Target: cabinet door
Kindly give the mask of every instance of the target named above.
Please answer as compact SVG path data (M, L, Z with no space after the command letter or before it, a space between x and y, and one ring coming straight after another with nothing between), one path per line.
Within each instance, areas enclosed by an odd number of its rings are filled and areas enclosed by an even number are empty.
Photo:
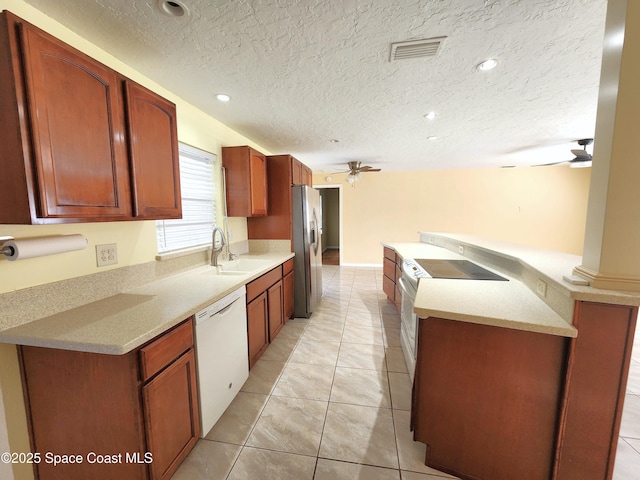
M126 81L127 116L131 161L134 215L141 219L156 219L181 218L181 203L179 163L175 105L162 97L131 81Z
M34 452L51 452L82 455L85 460L90 452L117 454L128 452L140 452L143 457L146 448L136 351L123 355L108 355L38 347L20 346L19 350L31 444ZM78 464L57 464L43 461L35 466L35 478L42 480L83 480L90 479L113 480L148 480L147 464L124 462L108 465L85 462Z
M198 440L200 427L197 397L194 350L192 348L142 388L145 424L147 439L148 451L152 453L153 460L149 465L152 480L166 479L170 478Z
M249 368L251 368L264 352L268 346L268 320L267 293L263 292L247 305L248 339L249 361Z
M284 318L283 301L284 297L283 286L283 281L280 280L270 287L267 292L268 300L268 308L269 314L268 318L269 322L269 341L272 342L280 331L284 324Z
M303 167L300 161L292 157L291 158L292 180L292 185L300 185L305 183L302 180L302 169Z
M284 310L285 324L287 319L292 318L294 314L294 282L293 271L284 276L283 280L284 300Z
M312 170L308 167L305 165L303 165L303 174L302 183L311 187L313 182L312 177Z
M34 27L22 23L24 65L28 95L28 105L38 192L33 195L37 198L38 217L113 220L131 216L129 177L126 153L121 83L114 71Z
M251 215L256 216L267 215L267 170L266 157L255 150L251 149L250 164L251 192L250 190L251 200Z

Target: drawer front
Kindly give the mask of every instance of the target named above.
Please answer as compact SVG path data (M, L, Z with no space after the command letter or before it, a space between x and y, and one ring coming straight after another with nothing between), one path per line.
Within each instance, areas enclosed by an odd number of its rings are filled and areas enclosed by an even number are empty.
M191 318L181 325L166 333L146 346L140 349L139 353L140 357L141 372L143 381L147 380L168 365L193 346L194 342L193 337L193 324Z
M253 281L246 285L247 295L246 301L248 303L266 290L282 278L282 265L280 265Z
M385 257L383 260L383 271L384 275L388 277L395 282L396 280L396 264L392 261L389 259Z
M294 265L294 259L292 258L288 260L283 264L283 276L285 276L289 273L293 271Z
M384 277L383 275L383 291L387 296L390 300L395 302L396 286L396 284L390 279L385 275Z
M396 259L396 254L394 250L387 247L384 247L384 258L388 258L390 260L395 263Z

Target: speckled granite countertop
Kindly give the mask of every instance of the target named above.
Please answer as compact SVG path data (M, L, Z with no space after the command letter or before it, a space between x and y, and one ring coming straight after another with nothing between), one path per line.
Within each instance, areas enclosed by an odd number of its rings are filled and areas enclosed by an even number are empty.
M579 331L572 325L573 311L576 300L625 305L640 305L640 296L636 293L605 290L571 284L563 280L563 275L571 275L573 268L582 263L579 256L549 251L464 235L420 232L420 242L392 243L383 243L405 258L460 259L465 258L507 277L510 282L499 282L476 280L432 279L420 282L413 310L421 317L434 316L455 320L569 337L576 337ZM546 296L536 293L537 282L541 280L546 284ZM461 245L464 251L463 255L456 253Z
M239 258L252 261L251 268L237 268L248 273L216 275L215 268L207 265L161 279L115 295L7 329L0 332L0 342L118 355L126 353L150 340L238 288L293 257L294 253L264 253L243 255Z

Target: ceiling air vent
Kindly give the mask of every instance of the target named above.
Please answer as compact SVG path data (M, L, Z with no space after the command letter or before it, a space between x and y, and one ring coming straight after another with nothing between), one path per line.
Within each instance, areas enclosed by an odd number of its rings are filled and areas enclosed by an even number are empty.
M393 43L391 44L390 61L413 58L427 57L431 57L435 56L446 37L435 37L433 38Z

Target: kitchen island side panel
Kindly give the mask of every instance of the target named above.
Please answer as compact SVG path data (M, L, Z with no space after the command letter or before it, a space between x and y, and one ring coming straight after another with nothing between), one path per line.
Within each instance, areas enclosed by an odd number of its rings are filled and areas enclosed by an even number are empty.
M587 302L576 302L574 325L579 331L577 338L571 340L569 359L554 479L559 480L608 480L612 478L632 349L638 311L638 307Z
M414 439L427 444L426 465L454 475L462 479L503 480L549 480L553 467L568 338L431 317L420 320L418 364L416 370L412 416Z

